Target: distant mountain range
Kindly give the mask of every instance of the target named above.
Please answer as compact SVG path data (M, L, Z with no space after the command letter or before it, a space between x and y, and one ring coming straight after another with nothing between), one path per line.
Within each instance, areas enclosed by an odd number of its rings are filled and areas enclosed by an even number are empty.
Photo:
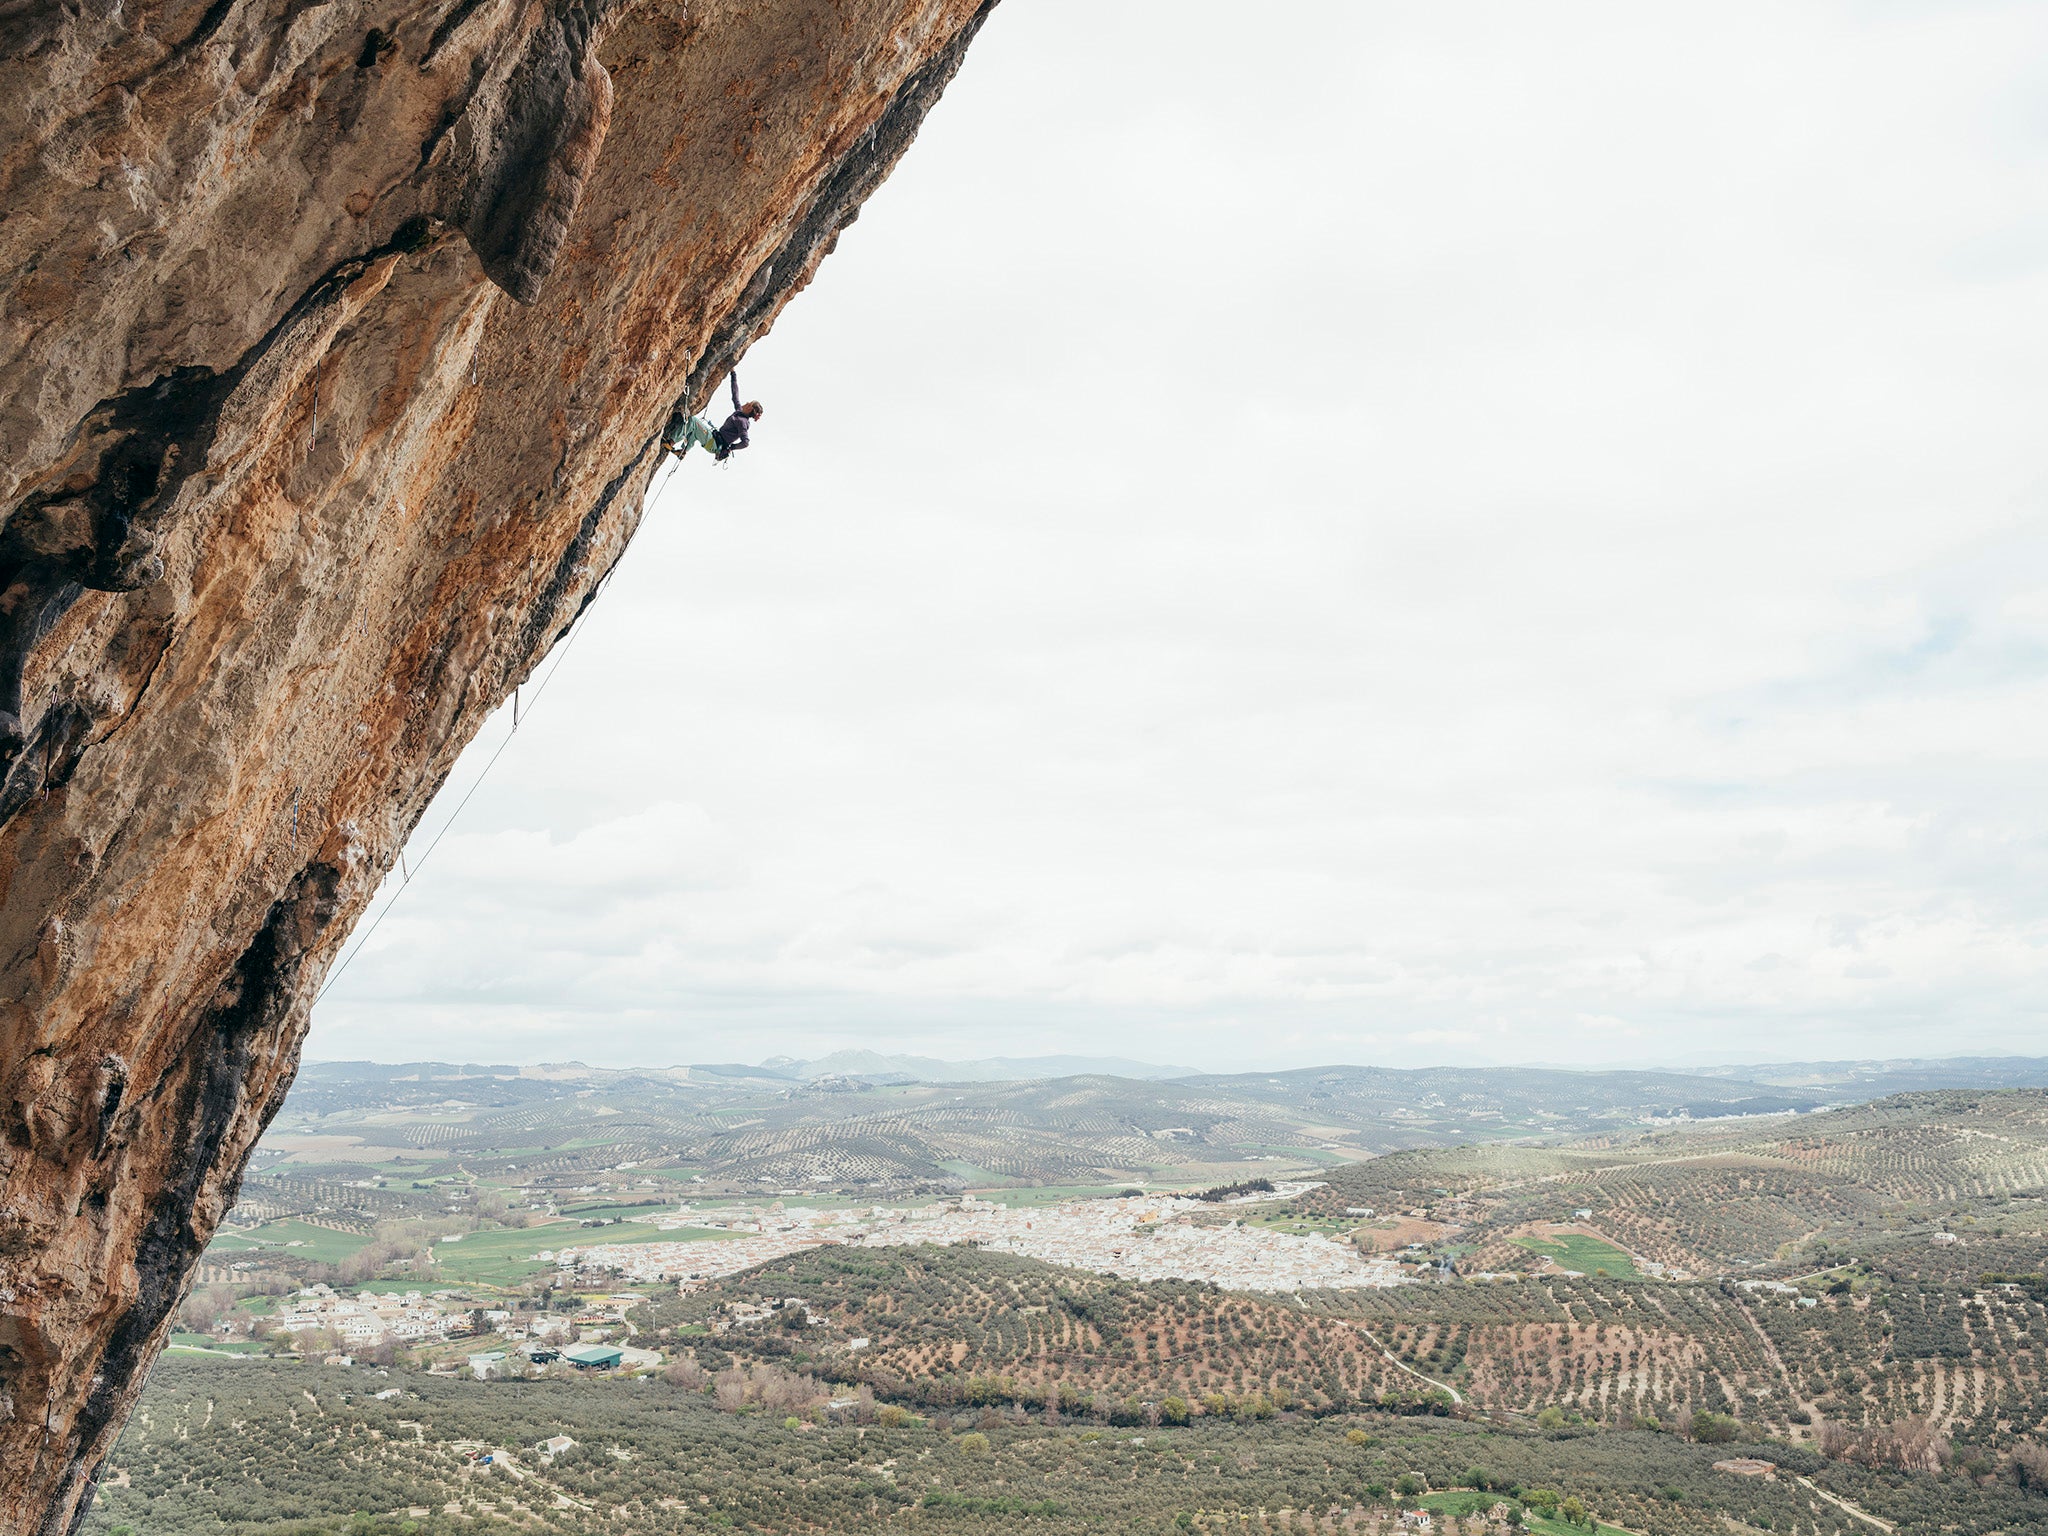
M2011 1056L1790 1063L1738 1064L1690 1070L1694 1075L1735 1080L1784 1088L1826 1088L1880 1094L1956 1088L2011 1088L2048 1086L2048 1058Z
M850 1078L879 1083L939 1082L944 1083L1020 1082L1083 1076L1103 1076L1145 1082L1199 1077L1197 1070L1123 1058L1065 1055L954 1061L911 1055L845 1049L812 1061L778 1056L761 1063L701 1063L663 1067L599 1068L576 1062L531 1065L426 1062L382 1063L363 1061L305 1063L299 1076L309 1082L364 1082L459 1081L470 1079L612 1082L626 1078L743 1084L810 1083L833 1078Z
M906 1054L845 1049L813 1060L777 1056L759 1064L713 1063L651 1068L595 1068L576 1062L524 1066L438 1063L308 1062L299 1073L302 1084L439 1082L472 1079L613 1083L629 1079L763 1088L844 1079L873 1083L1009 1083L1085 1077L1226 1088L1260 1097L1273 1090L1315 1083L1325 1092L1341 1082L1348 1091L1455 1094L1478 1087L1572 1097L1575 1082L1598 1098L1670 1105L1670 1113L1697 1115L1785 1112L1897 1093L1955 1088L2048 1087L2048 1057L1968 1057L1879 1061L1741 1064L1705 1068L1600 1072L1560 1067L1445 1067L1410 1069L1337 1065L1270 1072L1215 1073L1118 1057L1052 1055L956 1061Z
M976 1187L1134 1187L1139 1181L1208 1186L1433 1147L1555 1143L1592 1134L1651 1135L1710 1124L1734 1132L1765 1117L1813 1116L1821 1126L1876 1100L1898 1115L1955 1113L2002 1088L2023 1088L2032 1100L2048 1082L2048 1060L1811 1064L1718 1073L1506 1067L1395 1068L1341 1065L1257 1073L1162 1076L1174 1069L1140 1062L1067 1055L957 1062L879 1052L845 1052L819 1058L618 1070L571 1063L540 1066L312 1063L302 1071L262 1150L267 1163L303 1179L326 1152L356 1137L384 1153L407 1146L451 1170L559 1177L571 1188L680 1168L721 1189L937 1190Z
M887 1054L863 1050L842 1050L815 1060L802 1061L786 1057L770 1058L763 1067L807 1082L830 1076L889 1078L929 1082L1005 1082L1079 1076L1112 1076L1142 1081L1159 1081L1200 1076L1195 1069L1144 1062L1125 1058L1066 1055L991 1058L968 1061L950 1061L915 1055Z

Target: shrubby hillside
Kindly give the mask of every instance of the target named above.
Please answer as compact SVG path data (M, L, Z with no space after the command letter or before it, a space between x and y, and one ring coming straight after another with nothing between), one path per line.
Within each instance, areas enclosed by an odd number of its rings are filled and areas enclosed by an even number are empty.
M256 1536L276 1533L432 1536L496 1525L579 1532L947 1530L1391 1532L1397 1507L1414 1507L1432 1490L1472 1489L1482 1510L1500 1503L1548 1536L1569 1532L1543 1516L1570 1497L1604 1523L1653 1536L1716 1536L1756 1531L1833 1536L1871 1529L1841 1503L1894 1523L1902 1536L2048 1532L2048 1499L2010 1479L1957 1468L1917 1473L1874 1469L1773 1443L1698 1443L1669 1433L1352 1414L1120 1428L1090 1414L1058 1421L990 1406L911 1415L884 1406L779 1415L749 1403L722 1412L717 1388L660 1379L485 1384L396 1371L383 1376L286 1362L167 1360L119 1446L86 1529L96 1536ZM1774 1475L1749 1478L1715 1470L1714 1462L1740 1453L1769 1459ZM558 1435L577 1443L551 1459L535 1448Z

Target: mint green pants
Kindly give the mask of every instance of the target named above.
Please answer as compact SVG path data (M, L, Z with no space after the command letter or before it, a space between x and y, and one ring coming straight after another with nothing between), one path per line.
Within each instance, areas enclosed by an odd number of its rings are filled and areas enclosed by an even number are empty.
M668 446L679 457L686 455L691 446L699 446L714 453L718 446L713 429L703 417L691 416L683 424L681 431L669 441Z

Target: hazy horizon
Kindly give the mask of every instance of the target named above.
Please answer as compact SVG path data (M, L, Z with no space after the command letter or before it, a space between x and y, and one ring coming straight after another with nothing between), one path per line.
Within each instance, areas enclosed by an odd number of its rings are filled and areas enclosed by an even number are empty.
M1593 1066L1538 1060L1489 1063L1439 1061L1400 1066L1338 1059L1282 1065L1270 1063L1204 1067L1189 1063L1146 1062L1074 1052L1038 1055L1005 1053L982 1057L933 1057L928 1053L865 1047L844 1047L820 1056L794 1057L778 1054L756 1059L594 1060L576 1056L516 1060L482 1056L448 1057L410 1056L383 1058L354 1055L305 1055L305 1062L326 1065L412 1066L431 1065L552 1069L581 1068L604 1071L656 1071L732 1066L771 1070L776 1062L808 1066L837 1057L864 1055L966 1066L1005 1062L1020 1064L1073 1061L1135 1065L1185 1076L1237 1076L1296 1071L1353 1069L1401 1071L1464 1070L1571 1072L1585 1074L1617 1072L1739 1073L1744 1070L1795 1066L1819 1068L1937 1067L1969 1062L2000 1063L2048 1063L2048 1053L1991 1055L1961 1054L1916 1057L1813 1059L1788 1057L1713 1061L1687 1066L1667 1061L1619 1061Z
M419 861L511 723L489 723L412 842L413 886L315 1012L310 1058L380 1054L743 1061L861 1047L954 1058L1084 1052L1237 1070L1332 1062L1685 1066L2009 1053L2041 1039L2048 964L2048 517L2038 441L2048 409L2048 9L1997 5L1331 7L1258 28L1227 7L1115 8L1003 5L904 164L741 371L768 410L749 453L723 470L698 457L665 482L633 547L453 836Z

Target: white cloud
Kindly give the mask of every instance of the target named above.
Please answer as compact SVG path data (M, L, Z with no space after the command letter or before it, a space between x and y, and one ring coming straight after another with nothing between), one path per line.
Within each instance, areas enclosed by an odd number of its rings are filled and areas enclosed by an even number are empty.
M771 411L745 461L679 472L551 690L462 822L317 1014L312 1053L698 1061L867 1043L956 1054L1088 1049L1228 1066L1334 1059L1645 1060L2038 1049L2048 930L2039 786L2048 749L2048 528L2037 442L2048 394L2048 120L2040 115L2048 14L2028 5L1308 7L1274 28L1223 7L1042 3L1001 9L913 154L744 372Z

